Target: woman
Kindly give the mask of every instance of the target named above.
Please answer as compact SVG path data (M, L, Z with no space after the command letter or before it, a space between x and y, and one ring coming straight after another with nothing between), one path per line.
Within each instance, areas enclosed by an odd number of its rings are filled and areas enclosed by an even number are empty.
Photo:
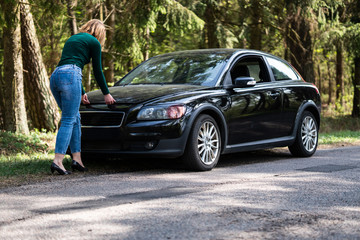
M82 85L82 70L85 64L89 63L91 58L95 78L104 96L105 103L109 105L116 102L109 92L102 69L101 58L101 46L104 45L106 32L104 24L98 20L94 19L89 21L80 28L80 33L72 36L65 43L62 53L61 59L57 67L50 77L50 87L56 101L62 112L61 125L57 134L55 149L55 158L50 168L52 173L56 171L63 176L72 173L65 169L62 162L69 144L72 155L72 170L87 171L82 162L81 157L81 130L79 108L81 102L84 104L90 104Z

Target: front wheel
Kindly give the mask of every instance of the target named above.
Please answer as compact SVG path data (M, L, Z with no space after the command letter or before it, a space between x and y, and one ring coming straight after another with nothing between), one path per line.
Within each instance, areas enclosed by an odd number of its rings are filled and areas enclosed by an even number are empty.
M304 111L301 117L300 124L297 131L296 135L296 139L293 145L289 146L289 149L292 154L292 155L302 157L308 157L312 156L315 152L317 148L318 142L318 124L314 116L311 112L307 111Z
M221 137L219 129L215 120L211 116L207 115L200 115L195 122L191 130L184 155L182 156L183 160L190 169L198 171L206 171L210 170L215 167L218 161L220 156L221 146Z

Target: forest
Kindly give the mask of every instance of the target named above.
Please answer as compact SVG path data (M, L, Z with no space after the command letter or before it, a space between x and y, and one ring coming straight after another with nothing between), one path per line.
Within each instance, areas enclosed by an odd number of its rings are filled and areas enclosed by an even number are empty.
M89 20L95 18L103 21L107 28L107 40L102 50L104 72L109 87L140 63L152 56L173 51L204 48L244 48L261 50L286 59L297 69L306 81L314 83L322 94L323 114L338 115L350 115L355 118L360 118L360 0L86 0L0 0L0 129L13 132L26 133L34 129L49 131L56 131L60 118L60 114L49 88L49 77L60 59L63 45L70 36L77 33L80 26ZM83 84L87 92L97 88L90 65L83 69Z

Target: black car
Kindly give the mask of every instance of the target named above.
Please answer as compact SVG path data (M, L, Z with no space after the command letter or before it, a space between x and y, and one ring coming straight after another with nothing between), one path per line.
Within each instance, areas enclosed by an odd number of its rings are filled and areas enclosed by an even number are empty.
M107 106L100 90L87 93L91 104L80 106L82 129L82 154L90 156L96 153L105 154L110 153L120 157L153 157L180 158L192 170L211 170L217 163L221 154L267 148L288 146L291 153L295 156L308 157L314 154L317 149L321 102L319 91L313 84L305 82L297 71L285 61L272 55L259 51L240 49L205 49L174 52L153 57L138 66L109 89L117 104Z

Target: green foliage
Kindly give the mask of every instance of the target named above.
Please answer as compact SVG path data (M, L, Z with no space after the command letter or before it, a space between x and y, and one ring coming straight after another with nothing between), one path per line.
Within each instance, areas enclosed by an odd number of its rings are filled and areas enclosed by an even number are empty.
M37 29L37 34L41 48L44 63L47 69L49 76L55 68L57 64L60 59L61 53L62 48L65 42L70 36L70 31L67 25L67 16L66 5L60 0L49 1L45 0L33 0L31 2L32 6L31 10L34 18L34 22Z
M174 31L182 37L186 31L199 31L203 29L204 25L204 21L200 18L193 12L176 1L174 0L167 0L167 2L163 12L160 14L166 15L166 19L164 23L163 22L163 27L169 32Z
M1 155L32 154L38 152L45 152L49 151L48 144L43 140L48 140L53 137L53 133L49 133L36 131L31 132L29 135L26 135L18 133L14 133L2 130L0 132L0 147Z
M311 26L314 54L313 58L316 75L316 82L322 94L324 103L331 103L328 107L334 115L347 114L351 107L353 94L352 79L353 58L360 56L360 27L359 2L354 0L345 1L339 0L236 0L116 0L78 0L75 9L78 27L91 18L108 19L112 7L108 5L110 1L115 8L115 29L107 29L114 32L114 40L111 46L106 46L104 56L114 58L115 80L119 79L144 60L148 52L150 57L159 54L180 50L203 48L207 47L206 27L208 23L205 14L211 8L215 26L214 34L220 47L233 48L249 48L251 44L251 36L254 25L254 10L258 8L257 14L261 36L261 50L268 52L281 57L288 57L288 47L284 44L290 15L300 11L300 16L304 16ZM49 75L56 66L60 58L63 45L70 36L68 21L67 5L68 1L58 0L30 0L31 7L42 51L43 59ZM343 77L345 85L343 98L345 103L335 100L336 54L336 45L340 42L345 47L344 54L344 66ZM4 13L0 10L0 35L2 35ZM3 62L2 48L0 44L0 66ZM92 89L97 88L96 81L92 78ZM330 91L333 96L329 99Z
M215 34L220 47L239 48L250 48L251 29L255 27L253 23L253 9L258 5L260 10L258 12L261 31L261 49L283 58L288 48L285 44L286 30L290 15L300 11L300 15L305 17L310 25L314 48L314 55L313 59L317 77L317 85L321 91L323 106L319 144L356 143L360 137L360 119L350 117L354 89L352 85L354 58L360 58L360 1L352 0L207 0L78 0L75 9L78 28L91 18L107 18L110 12L107 8L108 2L113 2L115 9L115 29L107 29L114 32L114 41L112 46L105 46L109 51L104 53L112 56L114 60L116 80L143 61L147 49L151 56L168 52L206 47L206 21L205 14L208 7L212 8L216 29ZM33 131L29 136L0 131L0 176L7 177L41 173L48 174L50 162L54 157L48 146L55 138L55 134ZM70 36L70 32L68 24L67 1L61 0L30 0L30 2L45 65L49 74L54 70L60 58L63 45ZM345 46L343 79L345 87L342 101L335 99L336 83L336 45L339 41ZM3 42L4 12L0 8L0 66L3 62ZM92 78L93 90L98 87ZM65 165L70 163L68 158Z
M347 39L349 43L348 45L349 51L350 52L356 57L360 57L360 23L355 23L357 24L353 24L349 27L348 28L346 33L347 35Z
M144 60L144 53L146 48L154 50L150 52L150 57L160 53L158 49L166 49L163 42L170 42L174 37L178 38L190 36L190 35L200 31L203 27L204 23L198 16L175 0L153 0L149 1L127 1L125 5L117 5L117 7L122 9L123 14L116 16L118 18L114 32L116 41L114 43L113 50L117 52L115 67L118 75L122 76L138 64ZM147 30L151 32L147 40ZM168 47L172 50L174 48Z

